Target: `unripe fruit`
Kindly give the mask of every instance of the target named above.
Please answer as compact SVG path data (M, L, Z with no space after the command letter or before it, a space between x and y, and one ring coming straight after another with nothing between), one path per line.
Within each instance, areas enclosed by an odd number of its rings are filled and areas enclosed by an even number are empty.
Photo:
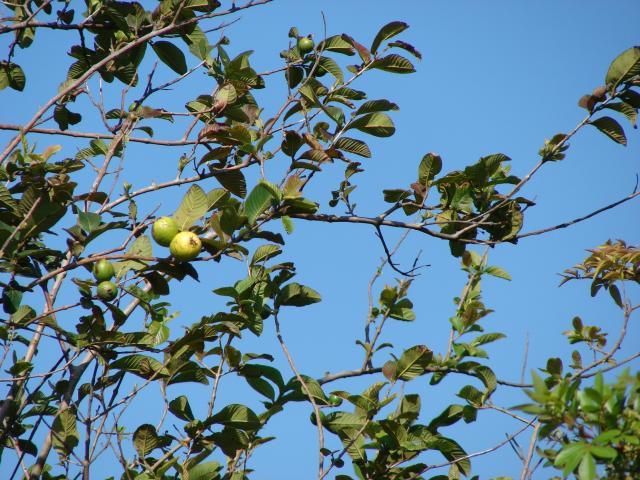
M102 259L95 263L93 267L92 272L95 278L99 282L103 282L109 280L113 277L115 273L114 268L112 263L105 259Z
M336 395L332 394L328 397L328 401L329 405L334 406L338 406L342 404L343 400L342 398Z
M174 237L180 232L177 224L173 218L164 216L158 219L154 223L152 229L152 236L157 243L162 246L169 246Z
M310 415L310 420L312 424L317 426L317 420L316 416L315 411L312 411ZM323 413L325 412L320 411L320 420L323 424L327 416Z
M183 261L188 261L192 260L198 256L201 250L202 246L201 240L199 238L194 232L184 231L177 234L170 243L170 251L174 258Z
M300 53L304 54L308 53L313 50L314 46L314 44L313 40L309 37L303 37L298 40L297 45L298 49Z
M113 282L109 281L104 281L98 284L97 290L97 294L98 298L106 301L110 301L116 298L118 292L117 287Z

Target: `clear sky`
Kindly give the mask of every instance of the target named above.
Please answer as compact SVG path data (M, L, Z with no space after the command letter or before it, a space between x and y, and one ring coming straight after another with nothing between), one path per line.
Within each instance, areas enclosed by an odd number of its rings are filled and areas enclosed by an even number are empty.
M369 92L369 98L386 98L401 106L392 116L398 131L391 139L367 138L374 157L365 161L354 196L361 215L374 216L384 209L381 190L405 187L414 180L421 156L434 151L443 157L445 171L461 168L485 155L500 152L512 157L513 174L524 175L538 160L537 152L546 137L571 130L586 113L576 105L579 98L603 83L608 64L619 52L639 43L640 10L637 1L600 2L588 0L519 2L509 1L288 1L245 11L239 21L226 29L231 54L254 49L253 64L258 72L282 66L278 53L287 47L289 27L323 38L323 12L328 34L347 33L367 46L380 26L392 20L406 21L412 27L400 37L420 49L424 58L413 75L401 76L380 72L367 76L357 86ZM619 237L637 245L640 235L640 199L573 227L491 249L489 260L509 271L514 281L486 280L484 302L495 311L485 322L486 331L506 331L508 338L489 347L492 365L501 379L519 380L527 337L529 369L543 366L549 356L561 356L567 365L571 349L562 335L575 315L610 328L614 335L622 316L607 296L590 298L588 283L570 283L558 289L559 273L584 259L586 249ZM367 284L383 253L372 229L364 225L297 223L295 233L287 238L286 259L296 261L300 281L321 292L323 303L283 314L283 332L299 368L310 376L360 367L362 351L353 342L361 336L367 309ZM630 145L618 146L592 128L585 128L572 140L567 160L546 165L522 193L538 203L527 212L525 230L533 230L579 217L631 193L640 169L640 135L622 118ZM414 344L425 344L437 352L445 350L454 297L462 290L464 278L446 243L413 232L397 257L406 268L420 250L422 262L431 264L413 284L410 295L418 317L413 324L390 324L385 334L397 353ZM71 61L65 52L76 38L57 32L45 32L31 49L17 52L16 59L28 75L26 92L0 91L0 124L26 121L53 93ZM297 405L277 417L266 433L280 438L256 451L253 463L258 478L300 479L314 476L316 436L307 405ZM173 325L175 334L204 315L225 307L210 291L239 279L244 266L227 262L202 267L200 283L186 282L172 289L172 301L181 314ZM133 145L126 157L127 180L136 187L173 178L180 149L168 150ZM517 426L489 412L481 412L478 423L450 428L446 433L459 440L468 453L494 446ZM412 382L408 389L422 394L424 421L438 414L463 384L453 379L433 388L426 379ZM521 463L508 445L492 456L474 460L474 472L482 477L519 474ZM164 98L171 108L180 109L188 99L212 89L211 78L196 76ZM277 352L276 365L287 373L270 321L262 337L242 339L242 351ZM286 95L282 76L267 77L267 88L256 95L267 112L274 113ZM328 213L329 192L341 179L338 169L323 176L312 192ZM160 206L160 214L172 213L185 189L147 199L140 208ZM222 387L222 401L255 404L248 389L232 381ZM135 420L156 414L150 406L159 392L147 390L145 408L131 408L128 415ZM507 407L524 401L524 396L500 389L494 402ZM640 349L639 326L631 324L625 352ZM207 390L190 392L190 401L197 409L206 409ZM158 138L178 138L183 131L157 124ZM63 141L63 154L72 155L83 142ZM97 132L101 125L90 120L73 128ZM335 389L374 381L370 379L335 384ZM397 274L387 271L379 285L392 283ZM52 137L37 137L42 148L54 141ZM280 167L267 165L267 174L277 175ZM5 51L9 39L0 37L0 51ZM388 231L390 243L401 233ZM180 395L183 384L168 394ZM0 132L4 144L11 134ZM166 68L158 75L172 78Z

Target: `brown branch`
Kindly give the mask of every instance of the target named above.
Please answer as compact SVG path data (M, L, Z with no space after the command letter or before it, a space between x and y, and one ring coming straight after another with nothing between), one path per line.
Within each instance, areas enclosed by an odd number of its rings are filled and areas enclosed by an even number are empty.
M114 29L117 27L108 23L91 23L65 24L57 22L27 21L23 21L15 24L0 27L0 35L12 31L29 29L30 28L42 28L58 30L74 30L97 29Z
M386 258L381 258L380 264L374 273L368 284L367 294L368 296L368 310L367 319L364 330L364 338L365 344L370 344L370 334L371 324L375 322L372 314L373 310L373 286L377 280L382 274L385 266L392 261L392 258L407 238L411 231L406 229L391 251L386 250ZM372 368L371 359L373 352L375 341L367 347L365 354L365 360L361 368Z
M640 357L640 352L638 352L622 360L618 361L613 365L610 365L596 371L580 375L580 378L589 378L594 376L600 373L603 373L617 368L636 359Z
M456 240L455 234L447 234L433 231L419 224L382 219L375 217L365 217L352 215L350 216L342 216L323 214L304 214L286 213L292 218L297 218L309 221L315 221L331 223L358 223L376 226L386 226L414 230L421 232L433 237L449 240ZM478 241L470 243L483 243L482 241Z
M521 475L520 480L527 480L531 475L533 473L529 467L535 450L535 446L537 442L538 437L538 433L541 426L541 422L536 422L532 434L528 451L527 456L524 462L523 469Z
M417 265L418 258L416 258L413 267L405 271L400 269L396 263L394 262L392 257L393 253L389 249L381 229L379 225L375 226L376 231L376 235L379 239L383 247L387 260L388 265L395 271L404 277L413 278L419 275L416 271L422 268L430 266L431 265ZM409 233L408 229L405 233Z
M563 229L573 225L591 218L603 212L616 207L640 195L640 191L633 190L634 192L624 198L596 210L588 214L560 224L553 226L517 235L515 239L525 238L526 237L544 234L554 230Z
M274 319L277 339L295 376L300 384L302 389L312 405L314 411L318 433L319 447L318 474L319 479L324 478L324 455L322 451L324 448L324 436L323 427L321 419L321 413L309 389L295 365L292 357L285 343L282 335L277 310L274 314Z
M29 379L38 378L47 378L57 373L67 370L71 364L75 361L80 354L79 352L75 352L71 359L65 363L62 367L49 371L45 373L37 374L29 374L16 377L0 378L0 382L13 382L24 381Z
M116 135L90 132L83 132L67 130L63 130L48 128L31 128L28 133L34 133L39 134L67 136L77 138L99 139L112 140L116 138ZM178 146L193 145L199 142L196 140L157 140L152 138L136 137L127 137L127 142L131 142L164 146ZM0 124L0 130L21 131L22 126L14 124Z
M210 172L185 178L179 178L166 182L158 184L153 184L122 196L115 200L103 206L98 213L102 213L111 210L116 206L130 199L149 192L180 185L192 183L213 177L217 174L236 170L240 170L257 162L255 160L249 161L223 168L212 168Z
M347 370L333 374L328 374L316 380L320 385L347 378L357 377L381 373L383 369L380 367L376 367L372 368L366 368L354 370ZM424 373L456 373L478 378L471 372L454 368L439 367L435 366L425 368ZM518 383L500 379L495 380L500 385L518 388L529 388L533 386L531 384Z
M516 437L527 429L538 420L534 419L509 436L503 441L493 447L457 458L455 460L439 464L432 465L428 465L418 472L410 477L411 479L418 478L416 475L420 475L430 470L444 467L456 464L462 461L487 454L497 450L513 440Z

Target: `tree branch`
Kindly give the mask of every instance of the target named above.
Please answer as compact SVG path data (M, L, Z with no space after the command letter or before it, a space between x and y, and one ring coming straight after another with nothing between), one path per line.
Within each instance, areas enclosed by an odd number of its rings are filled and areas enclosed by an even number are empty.
M115 139L117 135L100 133L53 129L51 128L31 128L28 133L62 136L67 136L77 138L99 139L110 140ZM140 143L152 145L167 146L180 146L193 145L197 143L208 143L195 140L159 140L151 138L137 137L129 137L125 140L128 142ZM22 126L14 124L0 124L0 130L18 131L22 131Z

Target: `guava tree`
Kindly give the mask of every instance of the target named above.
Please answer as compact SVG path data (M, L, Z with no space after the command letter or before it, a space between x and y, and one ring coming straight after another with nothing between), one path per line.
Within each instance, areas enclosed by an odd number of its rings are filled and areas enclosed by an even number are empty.
M640 46L624 51L610 64L603 84L579 100L585 119L544 141L531 171L514 174L505 154L486 155L462 170L446 171L440 156L429 152L416 164L415 182L402 186L392 178L382 193L389 208L371 215L352 196L372 154L366 138L393 136L394 100L367 97L368 73L411 74L422 54L401 37L408 24L393 20L366 38L355 39L347 33L301 32L292 27L281 52L273 52L273 70L258 73L251 65L251 52L236 52L231 40L220 33L242 11L263 15L269 0L224 5L215 0L162 0L152 7L132 1L4 1L0 35L10 39L6 60L0 61L0 89L23 90L27 81L20 59L24 48L39 49L39 31L64 35L70 58L66 78L50 79L58 91L22 124L2 123L0 129L15 132L0 153L0 263L3 313L1 317L0 469L4 478L241 479L262 477L252 466L253 452L295 439L268 435L272 419L286 415L293 404L305 405L317 435L316 472L295 472L296 478L437 479L473 477L473 459L512 444L522 463L520 479L530 479L545 466L562 477L629 479L640 477L640 377L628 367L640 354L618 358L635 310L628 286L640 282L640 249L619 239L594 247L582 264L567 269L562 281L588 280L591 295L609 295L619 308L623 326L616 332L575 319L567 341L577 346L569 358L554 357L532 373L530 383L497 379L485 346L504 338L503 332L485 331L484 319L492 311L482 300L481 285L486 275L509 280L507 271L490 263L489 249L577 224L635 198L637 192L578 218L534 231L524 229L526 212L536 204L520 192L548 164L564 160L575 133L589 129L625 146L627 140L620 119L636 124L640 98ZM305 222L355 224L376 232L383 261L372 265L368 316L360 339L361 357L346 360L341 373L301 372L281 330L281 321L322 300L318 290L299 282L285 241ZM420 259L407 269L393 259L406 237L390 243L384 233L392 229L422 236L424 243L446 241L466 276L450 319L450 338L446 344L391 345L385 338L385 325L418 321L411 299L413 285L420 282ZM242 262L243 275L217 278L211 301L199 300L201 318L183 329L173 327L172 298L190 295L183 282L229 262ZM473 453L448 431L453 424L474 423L487 409L515 419L520 426L499 443ZM129 182L130 163L127 151L173 155L177 176L136 186ZM421 404L421 395L404 391L409 382L423 390L436 391L449 376L465 379L465 385L441 412ZM260 339L266 326L273 327L279 350L254 353L243 348L246 337ZM231 402L220 400L226 385L233 380L248 385L255 397ZM494 404L493 393L502 388L521 390L522 402L518 406ZM178 205L157 207L147 199L181 187L185 193ZM256 89L284 92L277 110L260 106ZM342 176L335 188L318 195L317 180L324 172L338 170ZM126 414L142 408L152 397L162 413L152 422ZM196 93L187 83L198 73L208 78ZM394 273L397 283L381 286L378 281L385 269ZM208 392L206 405L193 403L193 392ZM156 137L170 123L173 137ZM101 131L88 131L86 124L101 125Z

